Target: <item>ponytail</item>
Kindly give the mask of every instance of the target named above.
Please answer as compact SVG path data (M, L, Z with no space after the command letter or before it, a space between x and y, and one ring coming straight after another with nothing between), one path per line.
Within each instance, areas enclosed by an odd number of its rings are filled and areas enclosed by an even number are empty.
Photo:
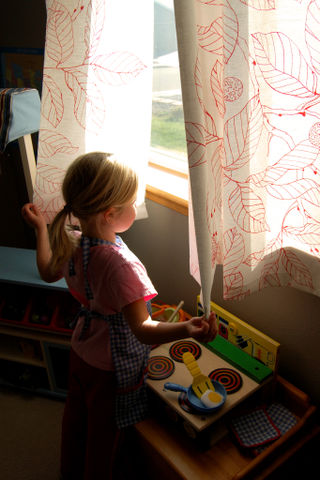
M71 235L71 228L68 233L68 227L66 227L66 220L70 213L67 208L63 208L60 212L58 212L53 221L49 227L49 236L52 253L51 266L52 271L55 272L59 271L63 264L71 258L77 245L76 239Z

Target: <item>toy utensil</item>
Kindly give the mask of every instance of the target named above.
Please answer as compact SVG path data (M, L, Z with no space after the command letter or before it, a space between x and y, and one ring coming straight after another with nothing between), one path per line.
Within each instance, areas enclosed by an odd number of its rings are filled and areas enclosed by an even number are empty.
M182 356L183 361L186 366L193 377L192 389L198 398L201 399L201 397L205 395L208 390L211 390L210 396L210 400L217 403L221 401L221 395L215 391L214 387L210 378L202 374L196 361L194 357L191 352L185 352Z
M168 320L168 322L173 322L175 317L178 312L182 307L184 305L184 301L180 301L180 302L171 315Z

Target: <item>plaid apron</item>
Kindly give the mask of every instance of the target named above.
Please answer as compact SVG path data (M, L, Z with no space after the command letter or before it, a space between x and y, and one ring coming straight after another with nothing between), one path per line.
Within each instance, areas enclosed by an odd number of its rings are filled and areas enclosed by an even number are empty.
M115 368L117 383L116 408L116 420L119 428L123 428L141 421L148 413L148 409L147 388L145 382L147 370L147 365L151 346L140 343L133 333L121 312L114 314L106 315L81 307L72 325L73 328L80 317L84 317L84 325L80 335L80 339L85 337L90 324L91 318L96 317L102 318L108 322L112 357ZM90 253L90 247L106 244L110 244L110 242L98 239L82 236L80 244L82 248L83 256L83 267L84 271L86 296L88 300L93 299L93 294L88 281L87 275ZM75 275L74 263L71 258L69 265L69 275ZM151 313L151 307L150 302L147 302L147 307L150 315ZM122 241L118 236L117 238L121 243Z

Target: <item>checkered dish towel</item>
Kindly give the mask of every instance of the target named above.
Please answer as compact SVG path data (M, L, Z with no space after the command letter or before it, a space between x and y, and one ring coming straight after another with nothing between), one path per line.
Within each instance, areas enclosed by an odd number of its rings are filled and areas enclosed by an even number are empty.
M282 405L277 403L274 403L269 406L259 408L236 418L231 421L231 428L241 446L249 448L265 446L277 439L295 425L297 421L293 414L288 409Z

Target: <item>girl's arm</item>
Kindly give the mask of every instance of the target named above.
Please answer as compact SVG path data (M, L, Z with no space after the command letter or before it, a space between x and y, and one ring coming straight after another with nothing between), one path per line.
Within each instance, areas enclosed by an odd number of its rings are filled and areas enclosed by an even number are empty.
M37 265L41 278L48 283L54 282L62 278L61 272L55 273L52 272L50 267L52 255L46 222L43 216L37 206L31 203L25 204L22 209L22 215L24 219L29 225L35 229L37 244Z
M148 312L145 301L142 299L123 307L123 311L124 315L132 331L141 343L147 344L166 343L180 339L192 337L198 341L206 343L213 340L217 334L216 319L213 312L206 321L204 317L194 317L189 320L183 322L171 323L152 320Z

